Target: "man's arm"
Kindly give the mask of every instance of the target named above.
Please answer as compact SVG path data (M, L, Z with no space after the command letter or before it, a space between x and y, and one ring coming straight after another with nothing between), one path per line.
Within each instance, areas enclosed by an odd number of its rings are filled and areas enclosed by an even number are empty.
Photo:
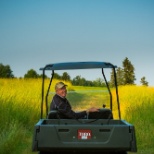
M78 112L76 112L72 110L70 105L64 103L60 103L62 104L60 105L58 111L67 118L74 119L84 118L87 114L86 111Z

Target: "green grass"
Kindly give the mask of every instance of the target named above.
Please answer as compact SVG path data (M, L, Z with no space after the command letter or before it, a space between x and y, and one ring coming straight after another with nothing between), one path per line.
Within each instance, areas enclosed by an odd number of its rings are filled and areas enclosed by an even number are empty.
M138 151L137 153L140 154L154 154L154 134L153 136L154 130L154 88L148 87L142 87L130 86L127 86L119 88L119 90L121 94L121 104L123 112L125 112L123 118L131 123L135 125L136 135ZM123 106L125 106L125 109L123 109ZM127 106L124 105L126 104Z
M34 126L38 121L40 117L41 85L41 80L21 80L15 79L11 80L7 79L0 79L0 105L1 103L0 112L0 154L33 154L31 150L32 148L32 138ZM121 112L122 118L131 123L135 125L136 134L138 151L137 154L154 154L154 149L153 145L154 141L154 111L153 113L154 105L154 88L131 86L126 86L122 87L119 87L119 93L121 105ZM109 106L108 96L106 90L100 88L94 87L74 87L69 84L68 93L68 98L72 105L74 110L82 110L92 106L102 107L102 104ZM118 107L114 105L115 118L117 113L116 107ZM113 91L113 102L115 105L115 95ZM54 93L51 92L49 103L52 97ZM54 88L52 86L52 92Z

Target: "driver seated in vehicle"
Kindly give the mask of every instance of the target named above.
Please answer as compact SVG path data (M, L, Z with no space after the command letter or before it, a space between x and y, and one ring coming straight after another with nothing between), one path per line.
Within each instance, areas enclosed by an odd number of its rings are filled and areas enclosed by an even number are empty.
M67 87L67 85L62 82L58 82L55 86L55 90L56 94L54 95L50 105L50 110L57 110L60 116L60 118L69 119L77 119L84 118L91 112L99 112L99 109L94 107L91 108L80 112L76 112L72 110L71 104L69 102L66 97L67 93L66 85Z

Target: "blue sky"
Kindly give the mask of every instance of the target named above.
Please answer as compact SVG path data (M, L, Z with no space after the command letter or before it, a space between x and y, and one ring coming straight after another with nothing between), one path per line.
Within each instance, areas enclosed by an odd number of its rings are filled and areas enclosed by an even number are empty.
M154 65L154 0L0 0L0 63L6 65L10 65L14 75L18 77L23 77L26 72L30 69L34 69L40 74L39 68L51 63L77 61L101 61L110 62L122 68L122 62L127 56L135 68L136 84L140 84L141 77L145 76L150 85L154 86L154 73L153 69ZM93 72L89 71L87 72L83 71L79 72L74 71L68 73L73 77L80 75L88 79L92 80L100 77L100 72L95 71Z

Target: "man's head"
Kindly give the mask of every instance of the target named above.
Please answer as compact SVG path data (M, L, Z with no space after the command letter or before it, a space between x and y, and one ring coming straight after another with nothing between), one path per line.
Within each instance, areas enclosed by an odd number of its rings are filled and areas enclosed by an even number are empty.
M67 85L62 82L58 82L57 84L56 82L55 89L57 94L62 97L66 97L67 92L66 87Z

